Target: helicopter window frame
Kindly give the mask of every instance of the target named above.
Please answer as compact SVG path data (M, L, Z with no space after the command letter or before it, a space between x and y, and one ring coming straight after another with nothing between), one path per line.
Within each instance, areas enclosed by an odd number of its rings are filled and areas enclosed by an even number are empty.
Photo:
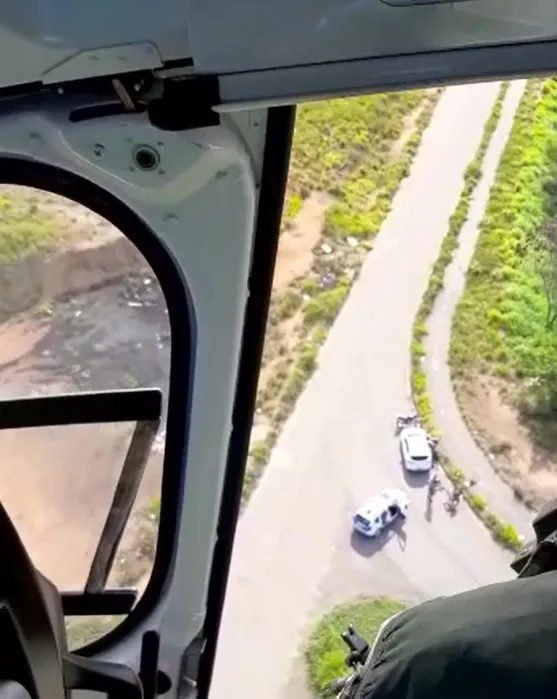
M152 269L161 288L166 303L170 328L170 359L166 421L166 432L160 496L161 503L155 553L150 577L143 593L124 620L101 637L73 651L80 656L89 657L105 651L125 638L147 618L157 604L173 570L176 558L180 517L184 494L189 441L196 340L196 315L190 289L172 253L146 222L120 199L102 187L80 175L54 165L28 160L15 156L1 156L0 161L0 184L26 186L64 197L85 207L108 221L138 249ZM69 598L66 608L74 606ZM105 590L109 595L118 591Z

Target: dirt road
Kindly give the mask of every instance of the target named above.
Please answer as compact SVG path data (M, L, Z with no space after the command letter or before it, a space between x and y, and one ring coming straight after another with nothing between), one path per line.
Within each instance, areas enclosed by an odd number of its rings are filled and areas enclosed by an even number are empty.
M356 593L388 593L413 601L511 577L507 554L497 547L477 519L464 507L451 520L437 499L431 512L427 511L425 483L406 482L393 432L394 415L409 408L409 344L413 319L441 240L461 189L464 170L474 154L499 87L495 84L450 87L442 97L423 140L411 172L394 199L393 208L320 355L319 367L286 425L261 482L239 524L213 684L212 699L233 697L278 699L286 693L292 699L304 693L296 669L302 641L312 619L333 602ZM412 510L406 526L367 548L351 538L351 511L370 495L385 486L403 486L410 495Z

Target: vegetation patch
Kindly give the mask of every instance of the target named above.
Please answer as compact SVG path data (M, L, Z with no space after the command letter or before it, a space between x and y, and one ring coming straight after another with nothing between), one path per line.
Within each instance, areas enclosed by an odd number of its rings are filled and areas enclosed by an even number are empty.
M552 470L557 439L557 204L557 78L529 80L518 110L512 131L499 165L496 178L481 226L478 242L467 276L465 291L457 307L453 321L450 357L452 375L460 405L464 405L467 385L480 375L490 377L502 387L501 396L505 403L515 408L537 454L537 468ZM524 484L519 477L512 485L517 496L525 496ZM464 413L464 418L473 424L473 417Z
M98 616L66 617L66 627L68 643L68 647L72 651L90 644L105 635L112 630L126 618L126 615L113 616L113 615Z
M317 624L310 636L305 653L308 674L310 685L316 696L324 696L328 683L350 672L344 662L348 649L339 635L351 624L368 643L372 643L375 638L382 623L406 608L404 604L396 600L385 597L358 599L341 604L324 616Z
M466 169L464 177L464 185L457 206L449 221L448 231L444 238L437 258L433 266L426 290L423 296L414 321L411 348L411 381L413 397L416 409L425 428L432 433L439 434L434 422L430 397L428 393L427 376L423 368L423 360L426 355L424 341L428 332L427 322L434 308L435 303L443 288L446 271L452 260L459 243L459 235L467 219L473 194L482 174L482 165L487 149L500 118L504 101L509 85L506 81L502 84L490 115L485 125L483 135L474 157ZM466 479L464 472L453 464L441 448L439 454L440 462L451 481L456 485L464 486L464 496L472 509L488 527L496 540L512 550L517 550L521 545L521 541L513 525L501 521L490 511L484 498L465 487Z
M437 89L342 99L303 105L298 110L283 223L283 234L289 230L302 210L305 202L315 191L324 192L330 197L320 238L313 250L313 262L310 272L293 280L291 284L273 295L269 317L250 456L244 487L244 503L249 497L268 459L279 432L304 386L316 367L318 351L345 300L373 240L389 211L395 192L406 175L441 92Z
M56 224L55 218L47 213L40 207L41 201L41 193L29 194L27 188L21 188L23 193L11 194L11 190L0 191L0 262L4 263L13 261L27 253L46 248L58 240L61 236L59 228Z

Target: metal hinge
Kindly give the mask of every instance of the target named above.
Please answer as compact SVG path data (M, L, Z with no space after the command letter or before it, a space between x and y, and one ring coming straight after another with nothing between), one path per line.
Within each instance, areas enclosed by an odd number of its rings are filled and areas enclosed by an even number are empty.
M79 81L57 85L53 88L59 94L83 95L83 104L72 111L70 117L72 121L85 121L117 114L147 112L151 123L159 129L167 131L184 131L220 124L220 114L213 109L220 103L218 76L208 75L188 75L165 77L148 71L148 73L126 74L99 79Z

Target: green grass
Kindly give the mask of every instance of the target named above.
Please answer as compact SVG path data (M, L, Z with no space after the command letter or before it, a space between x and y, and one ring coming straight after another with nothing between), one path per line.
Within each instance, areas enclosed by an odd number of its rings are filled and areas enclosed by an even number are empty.
M334 238L349 235L367 237L377 232L390 206L393 191L398 185L406 166L403 155L404 148L396 149L395 144L405 137L407 130L412 128L412 117L419 119L418 109L425 103L422 90L360 97L355 97L305 104L298 107L289 179L288 195L285 210L285 220L289 221L299 209L303 199L315 190L326 191L337 198L326 214L326 233Z
M322 695L327 684L338 677L347 675L349 671L343 660L349 651L339 635L352 623L357 631L367 642L372 643L382 623L395 614L405 609L405 605L395 600L385 597L356 599L339 605L321 619L312 632L306 647L305 655L310 684L316 696Z
M428 124L441 91L417 91L341 99L304 105L298 108L283 223L287 227L311 191L325 191L334 198L326 212L323 236L331 246L333 252L325 258L317 256L309 275L294 281L289 289L272 297L267 338L280 322L299 314L295 348L282 358L281 369L258 393L258 408L265 416L271 428L268 438L251 445L249 466L244 485L243 498L246 502L267 462L278 434L318 362L318 352L344 303L374 238L390 210L392 200L402 180L407 174L425 128ZM266 361L272 360L271 343L269 339L266 348ZM354 237L359 242L355 248L348 239ZM322 283L325 275L330 279L328 284Z
M6 194L2 193L0 197L0 262L11 262L30 252L43 249L55 242L61 237L59 228L53 218L41 210L40 200L29 195Z
M505 82L501 86L489 117L485 125L481 140L474 157L465 171L464 184L456 208L449 221L449 226L432 269L426 290L423 296L414 321L411 349L411 383L413 399L418 413L425 428L433 434L439 434L433 415L431 401L428 391L427 376L422 364L426 352L424 342L428 332L427 322L433 310L437 299L443 288L446 272L458 247L460 233L468 217L470 206L475 189L482 175L482 165L487 149L500 118L504 101L509 85ZM487 501L480 495L465 488L464 495L471 508L490 530L495 540L513 551L521 548L521 542L515 529L512 525L502 521L488 509ZM452 464L448 456L440 450L440 462L452 482L463 485L467 479L463 471Z
M74 650L89 644L106 634L113 629L125 619L126 615L106 615L102 616L66 617L66 624L68 643L69 650Z
M535 440L543 447L554 449L557 444L557 430L554 417L557 406L557 332L546 324L547 303L537 262L540 247L543 243L540 231L545 222L556 220L557 210L557 79L530 79L518 110L512 132L502 157L481 226L480 236L467 276L466 288L454 316L450 352L451 367L457 386L476 374L493 375L506 380L511 389L508 397L517 402Z

